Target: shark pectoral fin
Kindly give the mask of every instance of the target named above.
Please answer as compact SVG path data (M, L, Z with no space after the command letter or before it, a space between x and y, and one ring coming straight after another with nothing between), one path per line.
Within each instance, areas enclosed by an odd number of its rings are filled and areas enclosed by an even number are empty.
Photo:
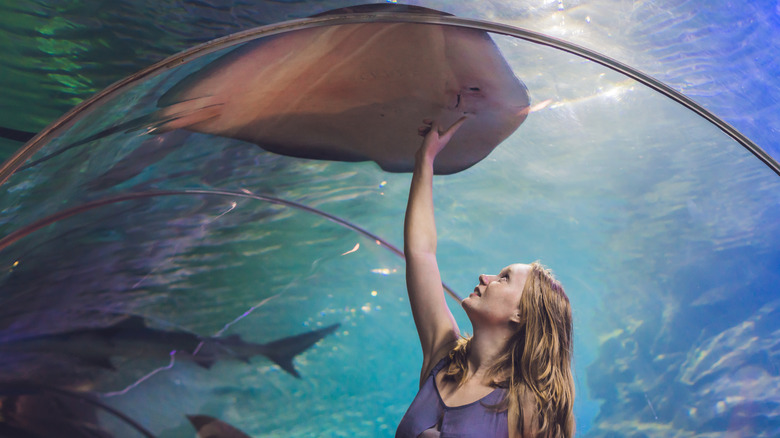
M320 340L337 329L341 325L337 323L330 326L317 330L302 334L284 338L265 344L261 345L263 354L270 359L284 370L297 378L301 377L299 373L295 369L292 361L294 357L303 352Z

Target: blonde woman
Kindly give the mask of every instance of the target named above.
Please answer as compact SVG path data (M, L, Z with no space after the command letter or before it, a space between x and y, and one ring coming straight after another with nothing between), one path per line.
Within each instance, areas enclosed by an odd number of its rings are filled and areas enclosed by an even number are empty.
M404 228L407 285L412 311L423 351L420 390L400 423L396 433L396 438L439 438L456 437L571 438L574 434L573 400L574 390L571 368L572 340L572 316L569 301L560 283L539 263L508 265L496 275L481 275L473 292L461 303L473 326L473 336L462 340L457 324L446 304L436 257L437 240L432 195L433 161L465 120L465 116L443 132L435 121L426 120L418 132L424 139L416 157Z

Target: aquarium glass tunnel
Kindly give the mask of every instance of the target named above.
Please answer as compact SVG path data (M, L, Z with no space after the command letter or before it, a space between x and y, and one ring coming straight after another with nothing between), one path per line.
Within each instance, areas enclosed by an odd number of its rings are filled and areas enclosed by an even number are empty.
M467 112L461 149L453 149L434 180L439 262L451 308L465 336L472 330L459 302L473 290L481 273L495 273L510 263L541 261L562 281L574 310L577 436L590 437L780 436L780 167L776 162L777 89L768 89L739 104L755 112L718 111L717 93L669 82L619 59L636 59L594 37L588 45L562 30L565 17L573 30L604 17L605 3L541 2L537 9L496 1L480 6L423 2L340 9L345 2L258 2L276 14L263 23L243 21L238 29L228 25L228 9L192 3L176 14L203 17L199 24L169 14L159 41L176 50L137 65L105 88L76 93L78 105L44 127L3 121L35 136L24 142L6 139L0 184L0 437L191 437L209 427L253 437L391 437L417 390L422 357L404 285L403 224L419 121L427 115L451 122ZM73 46L50 45L51 60L101 36L85 17L68 28L65 6L61 22L49 15L50 35L63 35ZM60 6L48 6L36 15L5 4L7 10L31 20L5 21L6 35L31 35L21 30ZM702 26L699 18L649 15L647 27ZM749 44L761 45L747 37L763 24L733 26ZM670 42L668 52L653 54L673 66L679 64ZM779 22L774 2L766 2L769 27ZM70 77L74 90L88 82L80 69ZM195 40L197 25L209 29L215 39ZM502 10L526 17L527 21L502 19ZM152 39L129 33L126 44ZM768 59L763 75L780 68ZM694 68L676 76L698 77ZM170 35L189 35L171 44ZM768 56L757 48L752 58Z

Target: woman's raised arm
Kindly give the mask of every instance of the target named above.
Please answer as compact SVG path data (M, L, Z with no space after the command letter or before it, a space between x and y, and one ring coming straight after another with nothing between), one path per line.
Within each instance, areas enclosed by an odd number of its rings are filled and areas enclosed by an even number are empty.
M433 163L437 154L444 148L452 136L467 118L463 117L441 133L439 125L435 121L425 120L425 126L420 127L418 133L424 137L421 147L417 152L404 225L404 250L406 261L406 274L407 288L413 315L422 347L424 360L421 372L421 384L432 368L459 338L459 329L446 303L436 256L437 237L435 224L432 191Z

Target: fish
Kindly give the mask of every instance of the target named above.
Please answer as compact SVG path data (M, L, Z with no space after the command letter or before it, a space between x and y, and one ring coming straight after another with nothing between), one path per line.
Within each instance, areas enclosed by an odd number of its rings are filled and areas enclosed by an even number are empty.
M465 115L468 119L433 164L436 175L458 173L479 162L520 127L531 110L527 87L517 78L487 31L443 25L405 22L370 22L330 25L295 30L246 42L177 82L156 101L157 109L94 134L20 167L25 170L73 148L110 135L140 131L151 136L179 129L246 141L272 153L307 159L351 162L374 161L384 172L411 172L420 140L416 132L423 119L434 119L447 127ZM374 4L336 10L319 16L399 11L397 4ZM95 187L108 186L138 173L133 165L123 164ZM428 8L406 7L399 10L408 14L451 15ZM144 157L148 164L165 156L165 152Z
M167 91L158 101L161 122L150 130L182 129L247 141L273 153L302 158L348 162L373 161L387 172L412 172L419 143L416 129L424 118L435 119L446 127L465 115L469 119L435 160L435 174L451 174L467 169L483 159L500 143L515 131L529 114L530 102L526 87L516 76L486 31L434 24L371 22L326 26L297 30L248 42L180 81ZM365 5L360 12L382 12L395 5ZM414 7L410 13L449 15L435 10ZM355 8L331 12L335 15L346 15Z
M251 438L246 433L227 423L212 417L204 415L187 415L188 419L196 430L198 438Z
M207 337L180 330L162 330L148 327L144 318L132 315L108 327L83 329L11 340L0 344L0 354L19 352L27 353L37 351L59 354L77 359L86 364L106 369L116 370L111 361L111 357L122 357L166 359L175 353L175 358L189 360L208 370L219 360L238 360L248 363L253 356L262 355L296 378L301 378L293 363L293 358L309 348L339 327L338 323L316 330L283 338L265 344L246 342L238 335L222 337Z

